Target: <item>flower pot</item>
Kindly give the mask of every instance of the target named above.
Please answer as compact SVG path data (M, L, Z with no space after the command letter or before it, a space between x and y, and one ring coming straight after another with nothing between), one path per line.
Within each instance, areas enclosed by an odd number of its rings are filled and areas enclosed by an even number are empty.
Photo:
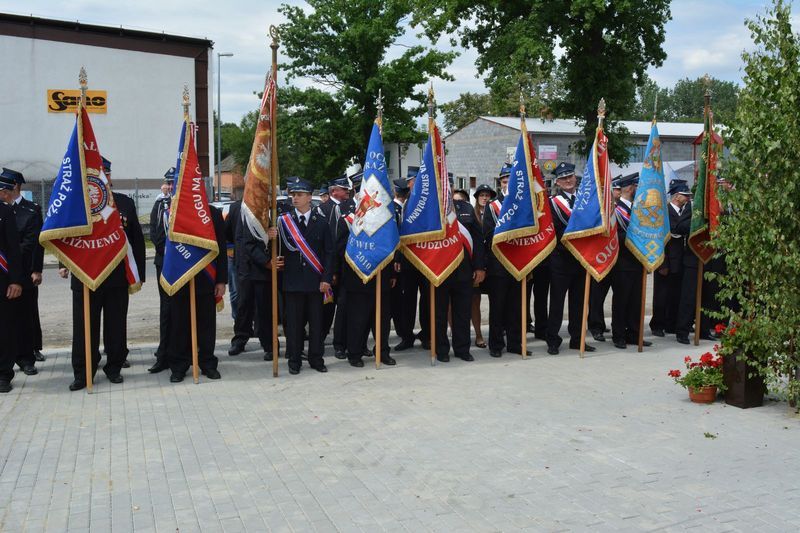
M766 388L762 377L758 375L750 377L748 375L752 370L743 359L734 356L725 357L723 361L723 375L725 384L727 388L725 395L725 403L741 408L758 407L762 405Z
M706 386L697 388L690 387L688 388L690 400L695 403L700 403L709 404L714 402L717 394L717 386Z

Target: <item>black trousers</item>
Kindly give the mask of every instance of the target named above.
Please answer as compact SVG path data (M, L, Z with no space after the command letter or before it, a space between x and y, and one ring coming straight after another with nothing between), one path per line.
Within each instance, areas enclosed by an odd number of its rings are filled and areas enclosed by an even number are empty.
M545 261L533 269L531 273L531 278L528 282L528 299L529 303L527 307L527 322L530 327L532 322L531 311L531 307L533 307L533 317L534 333L536 337L545 338L547 330L548 310L548 296L550 289L550 275L548 263Z
M488 346L491 351L502 352L504 348L516 353L521 353L521 285L511 275L505 274L498 276L488 276L487 280L489 300L489 331Z
M34 286L32 289L35 307L34 322L34 350L41 351L43 347L43 338L40 319L39 312L39 306L38 301L39 293L38 286Z
M568 331L571 343L575 344L580 342L584 286L586 270L573 257L564 257L570 252L564 252L558 257L550 257L550 304L548 317L547 340L548 346L560 346L562 339L559 334L563 317L565 298L569 297Z
M404 269L399 274L398 283L401 287L402 293L400 306L403 317L401 324L401 329L396 331L402 340L410 341L414 339L414 328L416 324L418 306L419 302L420 340L427 341L430 337L430 315L429 292L429 283L422 273L410 265L404 265Z
M234 336L230 344L244 346L253 334L253 324L255 319L257 333L262 349L266 352L272 352L272 299L271 280L251 280L241 276L238 280L238 306L236 318L234 322Z
M606 326L604 314L604 306L607 295L612 285L613 273L612 271L599 283L592 278L590 285L590 292L588 322L588 330L593 334L600 334L604 333Z
M390 290L390 297L389 305L391 322L397 335L403 338L401 332L406 331L404 323L406 319L403 313L402 301L402 285L398 274L398 278L395 284Z
M158 361L162 361L166 359L167 353L169 349L170 335L171 330L170 325L170 298L160 285L161 266L156 265L156 282L158 287L159 299L159 343L155 354Z
M638 343L640 313L641 309L641 286L643 271L622 270L616 268L611 272L613 293L612 302L612 337L615 342Z
M323 311L323 337L326 338L330 333L332 327L335 327L334 323L337 310L340 304L339 299L343 288L341 278L339 275L339 281L336 285L332 285L333 298L333 302L324 306ZM346 341L342 341L343 345ZM334 344L336 346L335 341Z
M15 374L14 369L14 365L16 357L13 349L10 343L6 342L0 342L0 380L10 382L13 378ZM2 290L2 294L0 294L0 334L4 340L12 338L13 328L11 321L12 311L11 301L6 298L5 290Z
M677 336L688 336L695 317L695 307L697 280L697 268L685 267L682 277L680 299L678 310L675 332ZM710 319L705 312L701 312L701 332L710 330ZM707 292L705 288L701 297L701 307L707 307L706 302L708 302Z
M6 340L13 348L16 363L20 368L35 364L34 350L35 340L35 326L36 302L32 283L28 283L23 286L22 294L10 302L11 313L10 321L13 326L14 335Z
M375 312L376 300L374 289L370 291L348 291L347 302L348 308L344 311L348 313L347 326L347 355L349 360L360 360L367 349L367 343L370 331L375 332ZM381 354L389 354L388 338L390 322L390 291L384 290L381 295Z
M173 373L186 373L192 363L190 288L188 282L183 288L170 298L168 303L170 328L172 333L169 339L167 355L167 361ZM196 293L196 300L195 304L198 348L198 364L201 370L217 369L218 360L214 353L216 338L216 304L213 292L200 291Z
M283 293L285 309L284 320L284 330L286 338L286 355L290 369L299 369L302 365L301 352L304 346L304 330L307 321L309 328L309 336L308 359L309 365L313 368L324 364L323 310L323 294L317 291L311 292L291 292L287 291Z
M458 273L458 269L435 290L435 321L436 333L435 344L437 356L449 355L450 345L447 334L448 322L448 309L450 309L452 318L452 343L453 351L456 356L462 356L469 353L470 345L470 334L471 306L473 291L471 279L461 280L454 279Z
M128 302L129 297L127 287L106 287L102 285L95 291L89 291L90 323L90 337L92 357L92 376L96 373L100 361L99 342L102 313L104 345L107 360L103 371L110 376L119 374L125 359L125 336ZM84 382L86 373L85 357L83 291L82 289L72 291L73 334L72 347L72 365L75 380Z
M333 338L332 343L335 350L346 351L347 343L347 322L348 318L346 313L348 296L347 291L340 280L338 295L333 302L323 306L323 316L327 313L335 314L335 318L333 324ZM327 330L323 329L323 342L327 335Z
M680 301L682 278L682 272L674 273L670 272L665 275L659 274L657 270L653 275L654 276L653 299L652 303L653 309L653 314L650 323L649 323L651 330L663 330L668 333L674 334L676 327L677 317Z

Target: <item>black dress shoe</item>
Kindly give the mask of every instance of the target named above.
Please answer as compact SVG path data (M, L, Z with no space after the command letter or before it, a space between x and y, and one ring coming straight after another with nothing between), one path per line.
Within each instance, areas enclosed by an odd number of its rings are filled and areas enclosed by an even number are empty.
M364 363L362 359L358 358L360 359L349 359L349 363L351 366L359 368L364 367Z
M413 348L414 343L414 339L406 340L408 339L404 339L394 347L395 352L396 351L402 351Z
M161 372L169 368L167 364L163 362L159 361L157 361L152 367L148 368L148 372L153 374Z
M614 346L619 349L625 349L628 347L627 346L626 342L617 340L614 340L613 343Z
M40 350L35 350L34 353L35 360L38 362L43 362L46 360L46 356L43 355Z
M120 374L116 374L114 375L107 375L108 380L112 383L117 384L123 383L124 379L122 375Z
M606 338L602 332L593 332L592 335L594 339L595 340L599 342L606 342Z
M653 346L651 341L643 340L642 346L645 347ZM628 344L634 345L638 346L638 338L637 340L633 342L629 342Z
M300 373L300 369L298 368L294 369L296 368L289 367L289 373L293 375L296 375Z
M690 344L690 342L688 336L683 336L679 335L675 337L678 343L686 345Z
M273 361L273 352L269 351L268 351L264 353L263 360L266 361Z
M173 383L183 382L185 375L184 373L179 373L173 372L170 377L170 382Z
M444 362L448 362L450 361L450 357L449 354L444 354L446 355L437 355L436 358L439 361Z
M470 362L474 361L474 357L469 353L465 353L467 354L456 356L458 357L464 361L469 362Z
M652 329L651 331L654 336L661 337L665 337L665 331L662 329Z
M82 381L76 380L69 385L69 390L72 391L77 391L86 388L86 383Z
M421 343L423 350L427 350L426 351L431 349L431 346L430 341L426 341L424 339Z
M7 393L11 391L13 387L12 386L10 382L5 380L0 380L0 393Z
M336 359L342 360L347 359L347 356L345 351L343 350L339 350L337 349L334 354Z
M521 355L521 351L509 351L509 353L517 355ZM531 356L532 354L533 353L529 350L526 350L526 356Z
M231 356L236 356L244 352L245 350L245 346L240 344L234 344L236 345L231 345L231 347L228 351L228 355Z
M700 337L698 337L702 340L703 340L715 341L719 339L715 336L709 333L701 333Z
M396 360L389 355L382 355L381 358L381 363L385 364L389 366L395 366L396 364Z
M23 373L27 375L34 375L38 374L38 370L36 369L34 365L26 365L22 367L22 369Z
M221 375L219 371L216 369L209 369L207 370L203 370L202 373L209 379L216 380L221 379Z
M328 371L327 367L323 364L320 365L316 366L312 366L312 368L318 372L323 373L329 372ZM362 361L362 365L363 367L363 363Z
M123 367L121 368L130 368L130 364L127 360L124 360L121 366Z
M559 353L559 347L554 345L548 345L547 353L550 355L558 355Z
M502 357L502 351L496 350L490 350L490 352L489 352L491 357L498 358Z
M592 345L586 344L585 343L584 352L592 352L596 351L596 347L595 349ZM570 349L580 350L580 343L573 343L571 342L569 348L570 346Z

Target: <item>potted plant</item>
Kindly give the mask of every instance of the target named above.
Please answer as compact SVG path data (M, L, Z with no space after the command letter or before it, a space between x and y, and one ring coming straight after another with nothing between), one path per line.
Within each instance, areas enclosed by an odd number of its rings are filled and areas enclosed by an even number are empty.
M723 360L721 356L707 352L700 356L699 361L694 361L689 355L683 359L687 370L684 375L680 370L670 370L668 374L674 381L688 390L690 399L694 403L713 403L718 393L727 390L723 377L722 368Z
M764 378L752 361L748 364L748 358L741 356L741 351L737 348L730 348L736 345L735 336L737 332L736 324L727 325L718 323L714 330L721 340L722 344L720 351L724 354L722 367L724 382L726 387L725 402L730 405L741 408L759 407L763 404L763 400L766 389Z

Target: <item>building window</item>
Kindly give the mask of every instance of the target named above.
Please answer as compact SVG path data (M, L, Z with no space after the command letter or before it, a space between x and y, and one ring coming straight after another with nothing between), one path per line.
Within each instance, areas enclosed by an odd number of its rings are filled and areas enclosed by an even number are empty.
M470 189L475 189L477 186L477 178L474 176L469 177Z
M646 145L635 145L628 148L629 154L629 162L634 163L639 163L644 161L645 153L646 149Z

